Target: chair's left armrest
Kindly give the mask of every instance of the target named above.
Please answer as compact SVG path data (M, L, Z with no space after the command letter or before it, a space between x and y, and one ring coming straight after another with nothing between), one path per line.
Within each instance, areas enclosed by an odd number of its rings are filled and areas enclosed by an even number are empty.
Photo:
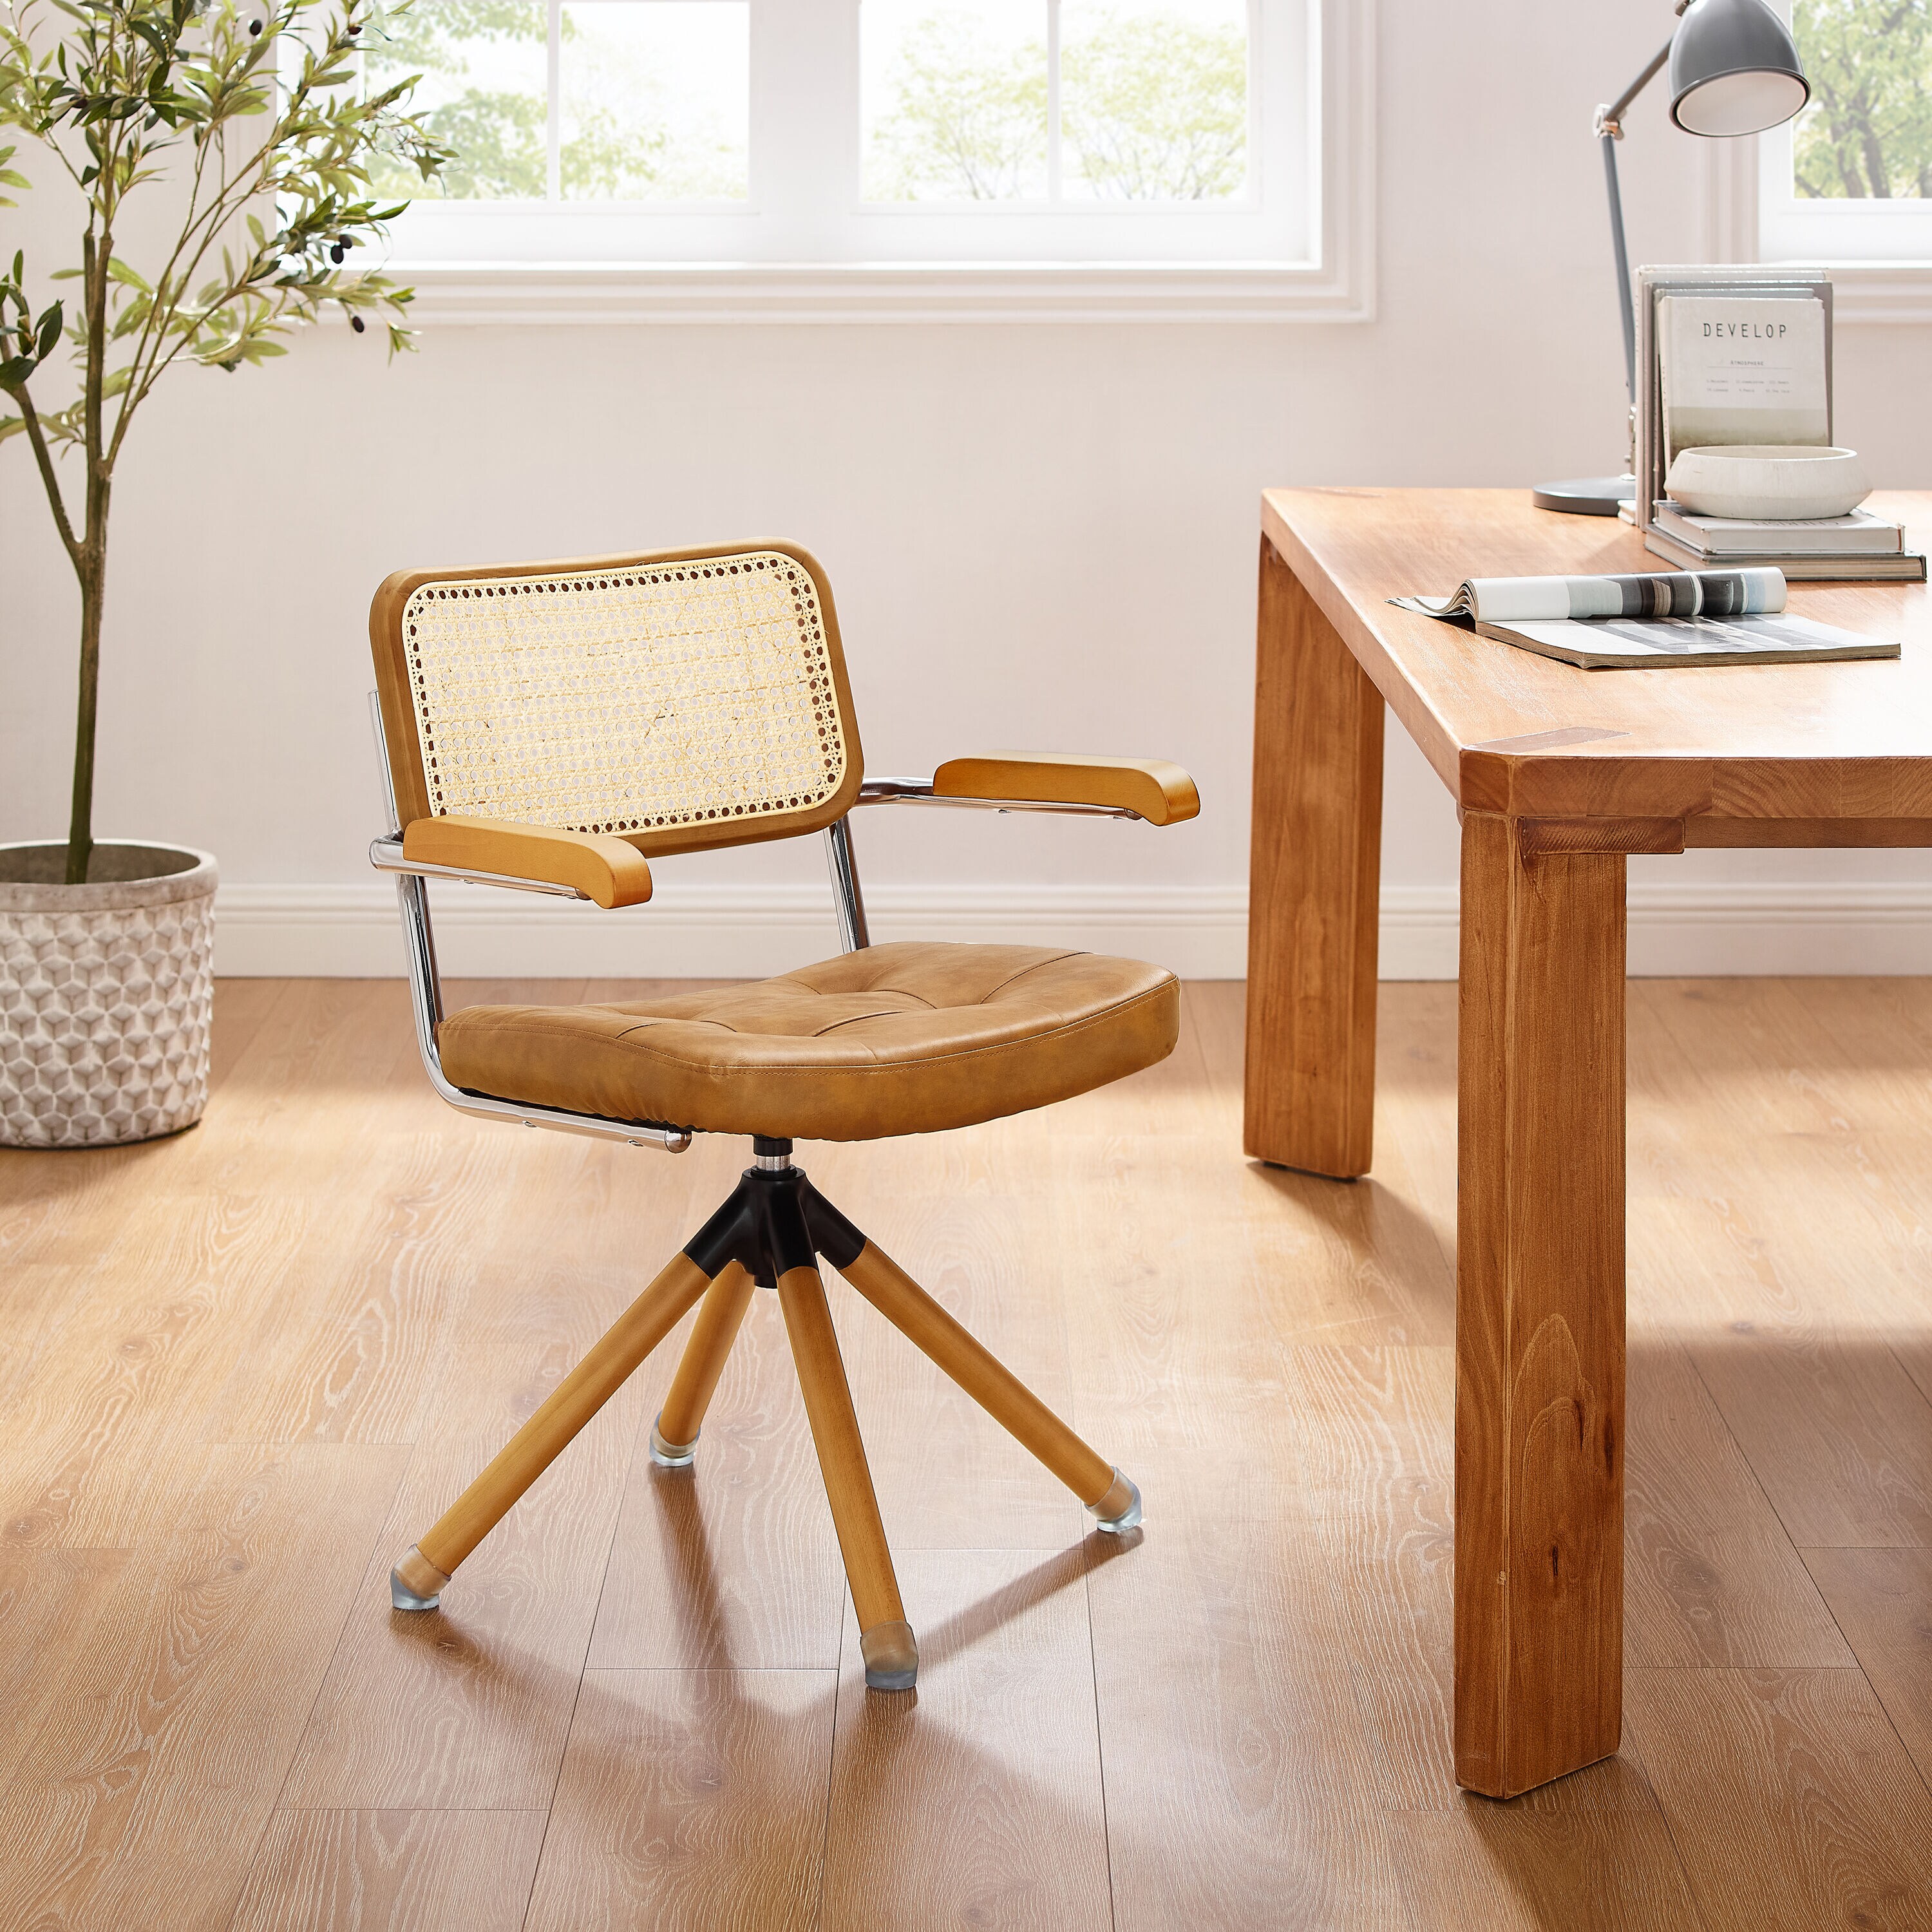
M1201 806L1195 782L1182 767L1168 761L1072 754L999 752L949 760L935 771L932 784L934 796L1090 806L1129 812L1156 826L1177 823L1196 817Z
M404 830L401 842L404 860L454 872L484 874L510 882L525 880L575 891L606 908L640 904L651 898L652 883L648 862L634 847L618 837L483 818L450 816L416 820Z

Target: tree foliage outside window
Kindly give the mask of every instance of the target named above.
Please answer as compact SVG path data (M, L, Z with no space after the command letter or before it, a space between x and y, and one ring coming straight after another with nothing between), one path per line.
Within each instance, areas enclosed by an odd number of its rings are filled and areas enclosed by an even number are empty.
M1062 0L1060 58L1060 194L1064 199L1182 202L1226 200L1244 192L1248 172L1248 51L1244 8L1238 7ZM873 114L866 157L866 193L873 200L992 200L1041 197L1048 191L1051 76L1043 4L1039 34L999 36L980 9L958 5L932 6L902 36Z
M1062 122L1070 174L1087 192L1106 200L1216 200L1238 196L1246 186L1248 122L1246 36L1235 22L1203 23L1171 13L1067 4L1063 8Z
M1793 19L1795 35L1812 89L1811 101L1795 124L1792 150L1794 192L1802 199L1895 199L1932 197L1932 0L1797 0Z
M746 191L745 136L710 110L713 98L743 91L743 59L705 58L716 39L680 31L724 21L725 8L680 9L673 0L607 0L558 8L560 98L552 105L548 74L550 0L423 0L370 47L365 83L373 91L408 75L421 76L416 95L426 124L454 157L437 185L442 200L544 200L549 198L548 142L551 112L559 118L557 194L573 201L742 198Z
M545 193L547 17L540 0L423 0L422 4L371 34L365 69L365 87L374 93L411 74L419 75L415 98L423 122L452 156L436 184L416 191L419 198L542 198ZM401 188L379 173L374 182L379 192L400 192Z
M866 191L871 200L914 201L933 199L994 200L1039 196L1046 190L1049 81L1045 34L1014 41L998 35L990 23L968 8L935 9L914 26L902 43L889 86L891 104L878 121L868 146Z

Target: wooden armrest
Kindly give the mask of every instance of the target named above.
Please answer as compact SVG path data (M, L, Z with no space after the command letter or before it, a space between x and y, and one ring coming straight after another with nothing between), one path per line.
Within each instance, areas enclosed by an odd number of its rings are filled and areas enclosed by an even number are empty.
M1015 801L1091 805L1131 811L1153 824L1163 825L1192 818L1199 813L1198 792L1187 772L1169 761L1066 754L1000 752L950 760L939 766L932 779L934 796L1012 800Z
M572 887L606 909L642 903L652 896L652 881L646 860L620 837L483 818L449 816L417 820L403 834L403 854L407 860Z

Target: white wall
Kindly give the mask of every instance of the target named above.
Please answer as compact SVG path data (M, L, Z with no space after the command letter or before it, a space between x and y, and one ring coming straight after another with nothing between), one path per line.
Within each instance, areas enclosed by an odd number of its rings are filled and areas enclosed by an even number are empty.
M1011 744L1141 752L1181 760L1200 779L1204 816L1179 830L934 813L872 814L859 825L877 926L949 932L1069 930L1204 972L1239 971L1246 856L1257 494L1265 484L1318 482L1510 484L1612 466L1621 454L1622 373L1591 110L1639 68L1671 25L1662 2L1382 0L1378 317L1366 325L432 328L417 355L386 368L375 340L332 326L266 370L176 377L137 424L118 482L106 644L98 826L208 847L224 862L227 969L389 970L400 955L361 856L374 821L364 620L372 587L393 567L784 534L814 550L836 586L870 769L920 770L946 754ZM1633 964L1639 969L1932 970L1932 855L1793 853L1635 862ZM830 946L820 851L803 843L665 862L660 906L554 936L502 919L460 928L448 946L459 968L649 971L764 970ZM64 828L76 602L20 440L0 446L0 837L57 836ZM1456 826L1442 789L1397 731L1389 748L1384 849L1385 972L1439 971L1452 964ZM1926 328L1856 326L1840 334L1839 430L1891 486L1932 485ZM1660 93L1632 115L1624 175L1633 252L1640 260L1696 259L1704 154L1665 122ZM756 930L746 907L766 882L777 888ZM8 252L27 218L2 213Z

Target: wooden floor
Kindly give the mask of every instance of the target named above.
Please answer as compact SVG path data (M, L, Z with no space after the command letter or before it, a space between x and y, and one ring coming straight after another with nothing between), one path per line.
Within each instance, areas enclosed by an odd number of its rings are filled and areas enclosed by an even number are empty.
M1458 1795L1449 1752L1454 1100L1453 987L1385 986L1374 1177L1350 1186L1250 1166L1238 1150L1240 988L1192 986L1178 1053L1135 1082L1014 1122L890 1146L802 1148L815 1180L1143 1486L1146 1529L1115 1542L848 1291L833 1300L922 1664L916 1696L869 1696L777 1309L758 1298L691 1473L656 1471L643 1443L673 1358L654 1358L464 1568L438 1616L390 1612L388 1566L728 1189L743 1145L706 1141L681 1160L464 1120L431 1099L396 983L231 981L219 993L217 1089L205 1124L172 1142L101 1154L0 1157L0 1928L595 1932L596 1928L1467 1928L1932 1927L1932 982L1632 982L1628 1721L1620 1757L1507 1806Z

